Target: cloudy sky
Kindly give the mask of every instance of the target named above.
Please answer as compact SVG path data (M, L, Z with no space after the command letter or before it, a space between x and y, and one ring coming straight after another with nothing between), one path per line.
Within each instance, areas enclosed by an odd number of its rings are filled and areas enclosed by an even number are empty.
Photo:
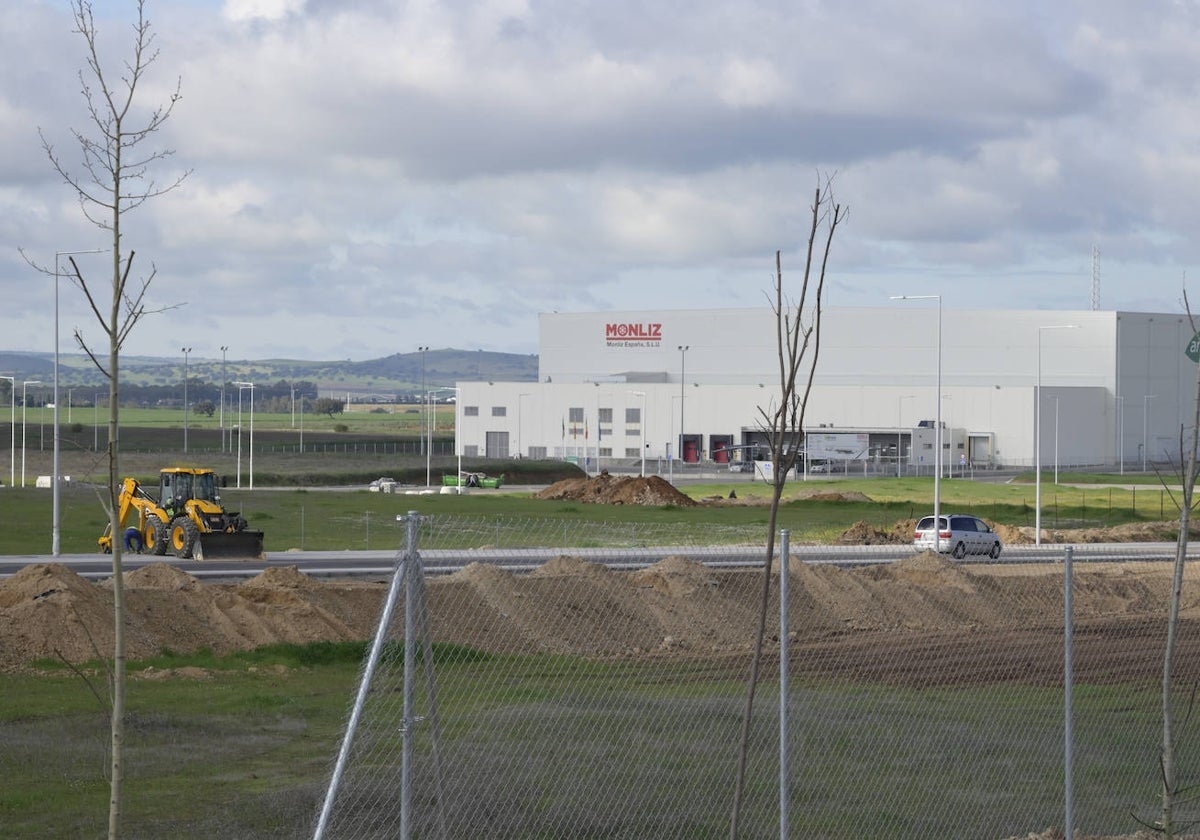
M946 308L1090 309L1094 248L1099 248L1100 308L1180 312L1184 285L1200 281L1200 5L1194 0L1012 0L858 0L444 0L145 0L159 55L137 92L134 122L168 99L178 79L183 93L169 121L138 150L174 150L147 173L162 185L189 171L183 185L126 216L125 246L136 251L135 276L157 269L147 304L156 310L129 335L126 354L172 355L189 345L196 356L240 358L367 359L430 346L534 353L539 311L764 306L777 248L791 277L798 277L813 187L827 173L849 214L835 241L828 304L879 307L893 294L942 294ZM86 57L65 0L11 0L0 21L0 349L52 351L54 281L30 269L19 251L51 267L56 252L106 247L108 234L87 222L72 192L49 167L39 129L72 171L84 176L73 131L92 132L79 79ZM137 0L93 0L105 67L115 77L129 56ZM64 281L60 303L64 352L76 327L100 347L105 341L79 293ZM103 282L107 256L79 256L84 273Z

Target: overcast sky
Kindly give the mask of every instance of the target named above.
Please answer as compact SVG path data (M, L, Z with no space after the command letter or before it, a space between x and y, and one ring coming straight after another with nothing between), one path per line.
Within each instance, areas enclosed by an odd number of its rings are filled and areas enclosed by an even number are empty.
M942 294L946 308L1091 309L1093 247L1099 247L1100 308L1181 312L1184 283L1196 283L1200 198L1200 8L1195 0L1012 0L857 0L480 0L145 0L160 54L138 93L138 117L167 100L178 78L183 92L170 121L142 147L175 151L151 172L160 185L189 170L183 185L126 216L125 246L136 251L135 276L157 269L148 305L168 309L142 320L124 346L128 354L172 355L189 345L196 357L229 358L368 359L429 346L535 353L538 312L765 306L777 248L788 276L798 278L815 179L835 172L835 195L850 211L834 245L828 304L879 307L893 294ZM73 130L91 131L78 77L86 56L64 0L9 0L0 21L0 348L53 351L53 281L28 268L17 249L50 266L56 252L106 247L108 235L86 221L70 189L50 170L37 130L81 176ZM106 66L114 74L129 56L136 0L94 0ZM60 301L63 351L72 351L74 327L101 348L106 342L78 292L64 281ZM106 257L79 256L84 273L102 283Z

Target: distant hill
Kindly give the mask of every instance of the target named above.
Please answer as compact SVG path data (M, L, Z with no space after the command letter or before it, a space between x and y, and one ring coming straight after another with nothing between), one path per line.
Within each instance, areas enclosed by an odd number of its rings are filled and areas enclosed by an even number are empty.
M226 379L266 383L304 380L315 383L320 389L364 393L388 393L418 391L422 384L422 353L414 352L363 361L306 361L279 359L226 361ZM538 356L445 348L430 350L424 354L424 384L428 387L448 386L457 381L537 381ZM175 358L122 356L122 382L139 385L167 385L182 381L184 361L181 355ZM22 353L0 350L0 374L15 377L18 389L23 381L38 380L47 384L53 382L53 355L49 353ZM107 382L85 355L60 353L59 387L107 389ZM193 353L188 362L187 379L218 383L222 380L221 359L198 358Z

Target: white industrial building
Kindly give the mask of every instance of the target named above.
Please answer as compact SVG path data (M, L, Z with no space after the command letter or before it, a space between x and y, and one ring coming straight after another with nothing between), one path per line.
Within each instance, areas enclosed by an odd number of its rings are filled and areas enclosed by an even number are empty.
M909 299L878 308L826 308L822 315L819 356L805 417L809 463L828 462L828 468L861 472L928 474L934 463L934 429L940 396L944 463L946 470L1028 467L1035 463L1036 392L1041 382L1041 464L1078 467L1106 465L1126 469L1179 460L1181 427L1190 425L1196 386L1196 364L1185 354L1194 335L1185 314L1132 312L941 310L939 301ZM721 463L751 454L744 447L764 441L762 412L780 397L775 313L763 308L541 314L539 321L539 382L460 382L457 387L457 445L462 456L575 459L591 471L610 466L631 467L645 457L648 471L662 471L664 462Z

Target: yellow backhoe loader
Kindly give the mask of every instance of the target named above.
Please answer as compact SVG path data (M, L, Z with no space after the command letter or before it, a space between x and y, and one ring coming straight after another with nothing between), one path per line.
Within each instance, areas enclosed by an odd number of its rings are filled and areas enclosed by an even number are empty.
M179 558L202 560L223 557L246 557L261 558L263 554L263 532L248 529L246 520L237 512L226 511L221 505L216 474L211 469L169 468L161 471L158 498L147 492L135 478L124 478L118 502L121 531L115 538L122 539L127 528L135 526L140 533L145 550L156 555L165 555L169 551ZM109 525L98 541L102 553L111 553L114 538Z

